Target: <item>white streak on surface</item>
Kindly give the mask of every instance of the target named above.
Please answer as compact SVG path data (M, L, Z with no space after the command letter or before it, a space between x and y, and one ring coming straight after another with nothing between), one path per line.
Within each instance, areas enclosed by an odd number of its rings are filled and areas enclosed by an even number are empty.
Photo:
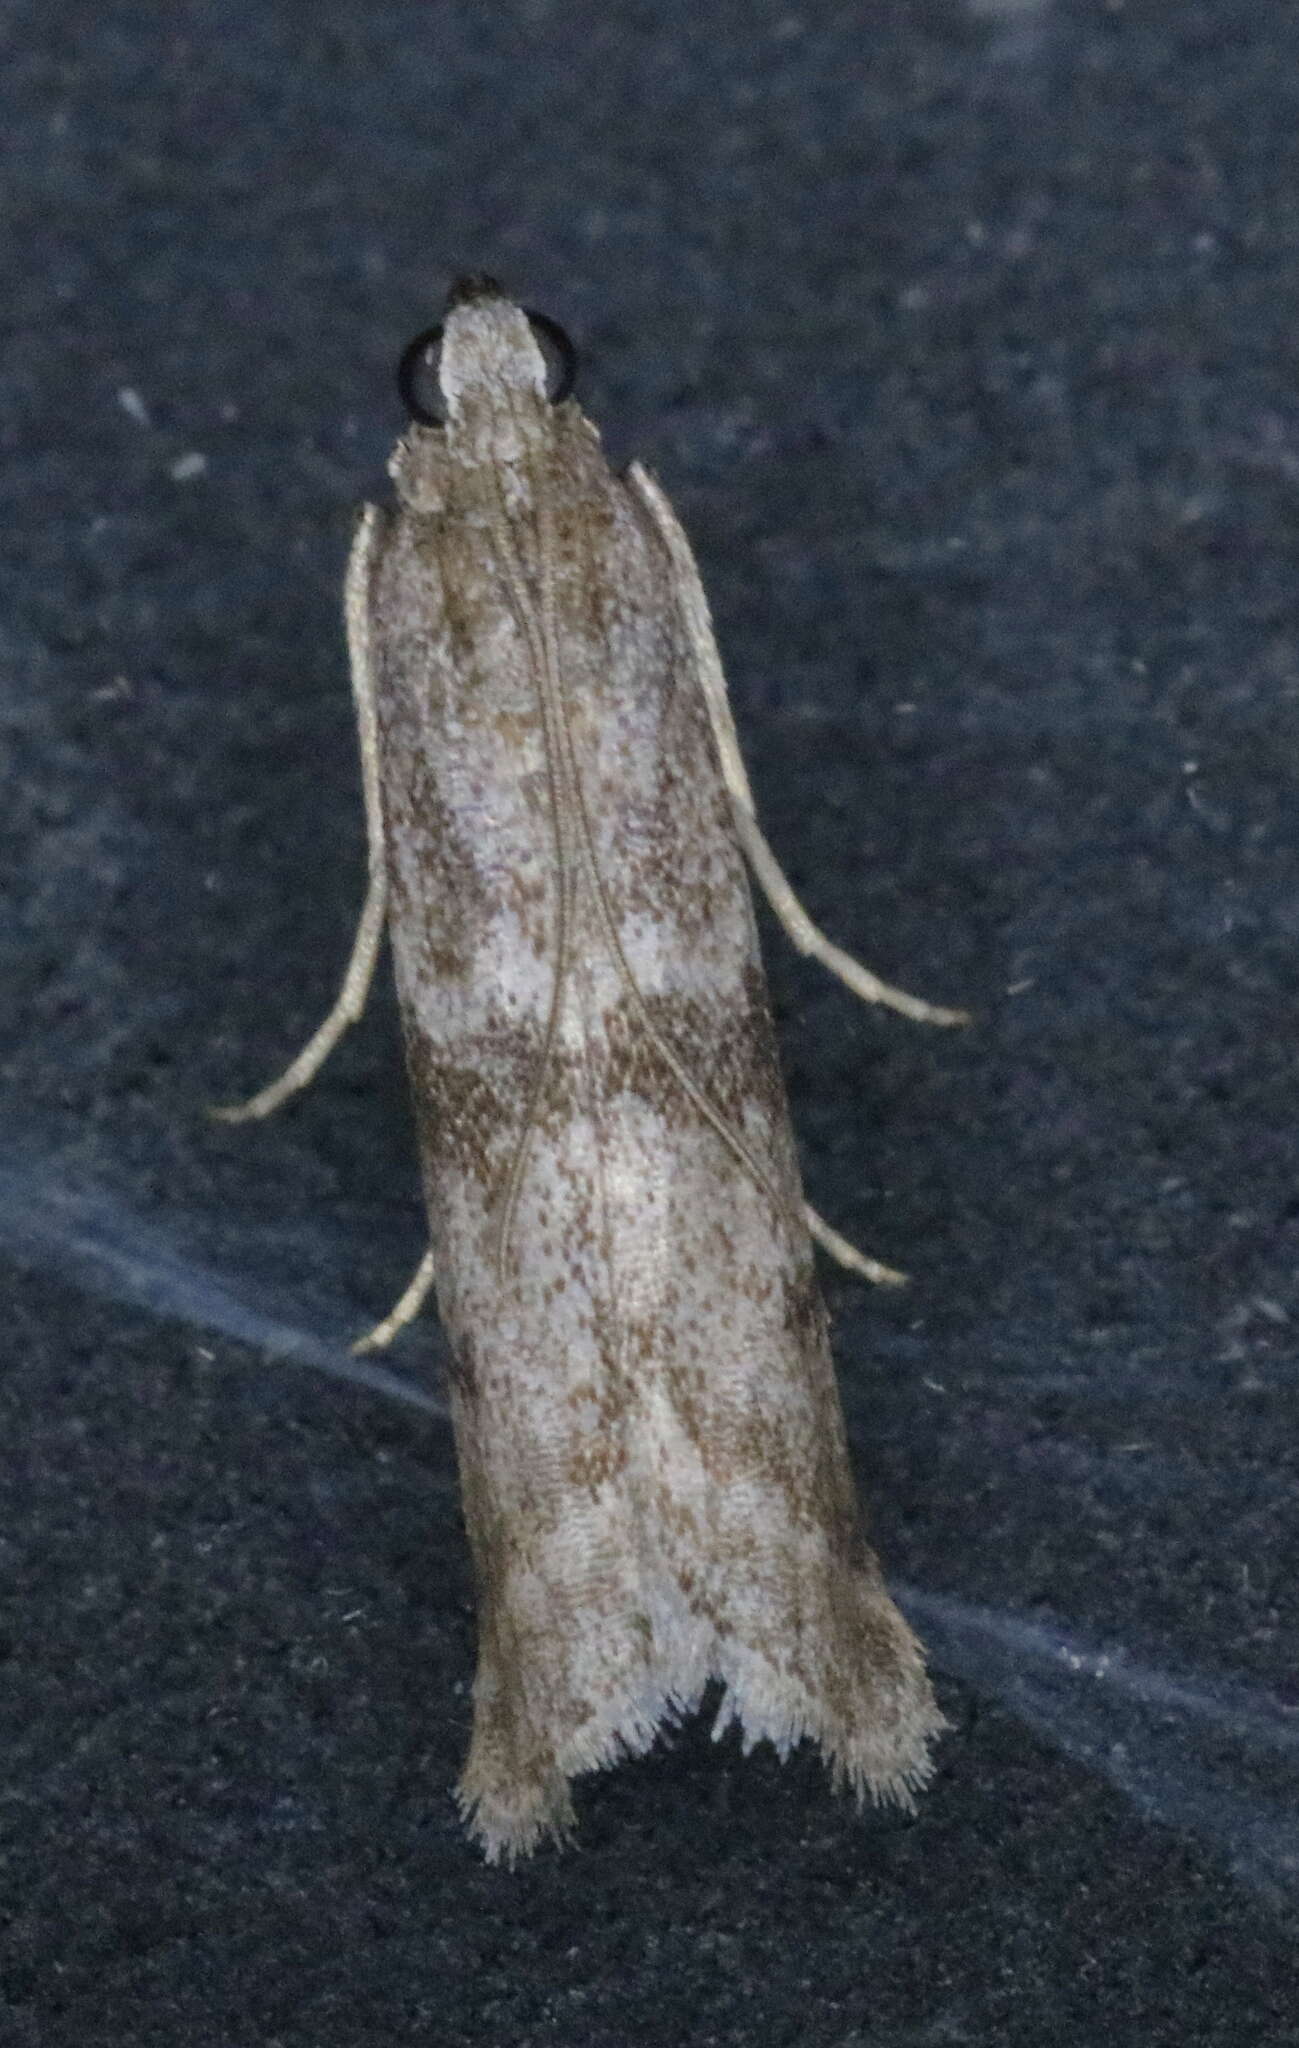
M927 1638L936 1665L1007 1710L1066 1755L1115 1784L1147 1820L1197 1838L1224 1855L1236 1877L1253 1889L1290 1901L1299 1891L1299 1827L1284 1816L1299 1811L1299 1786L1287 1798L1244 1790L1230 1780L1247 1775L1224 1750L1256 1758L1273 1777L1299 1770L1299 1706L1236 1678L1177 1674L1135 1657L1124 1644L1101 1647L1057 1624L895 1582L899 1604ZM442 1418L444 1404L396 1374L351 1358L342 1346L246 1301L222 1276L187 1256L110 1191L65 1183L50 1161L28 1161L24 1169L0 1168L0 1245L21 1261L57 1273L88 1293L222 1334L258 1348L270 1359L308 1367ZM1208 1756L1194 1753L1197 1735Z
M907 1586L893 1586L901 1607L926 1637L935 1665L957 1674L979 1693L994 1698L1067 1755L1111 1780L1144 1818L1203 1840L1226 1857L1234 1876L1277 1901L1299 1894L1299 1700L1289 1703L1238 1679L1179 1676L1140 1661L1121 1645L1098 1648L1058 1625ZM1255 1777L1261 1790L1245 1789Z
M28 1162L24 1168L0 1167L0 1245L20 1260L63 1275L85 1291L203 1329L214 1330L259 1349L278 1362L302 1365L442 1417L446 1406L416 1385L387 1370L351 1357L345 1343L318 1336L245 1299L222 1277L187 1255L162 1233L132 1213L117 1195L89 1184L68 1185L44 1162Z

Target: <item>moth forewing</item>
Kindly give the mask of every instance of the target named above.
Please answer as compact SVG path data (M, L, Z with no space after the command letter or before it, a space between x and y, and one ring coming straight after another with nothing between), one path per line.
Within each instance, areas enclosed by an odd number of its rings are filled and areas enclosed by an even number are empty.
M664 494L640 471L616 478L578 406L547 401L544 362L525 314L481 280L453 294L441 342L444 424L414 423L393 454L396 512L367 524L363 565L349 577L349 626L373 845L371 898L385 889L432 1241L427 1264L452 1354L451 1401L480 1616L473 1736L458 1797L489 1857L513 1859L571 1823L570 1780L648 1746L668 1718L697 1704L710 1678L725 1686L719 1725L738 1724L744 1743L817 1741L837 1784L905 1802L930 1773L929 1746L941 1724L914 1637L890 1600L861 1528L745 871L757 831L697 572ZM894 992L856 965L859 992L944 1022L957 1018ZM420 1300L419 1276L381 1338Z

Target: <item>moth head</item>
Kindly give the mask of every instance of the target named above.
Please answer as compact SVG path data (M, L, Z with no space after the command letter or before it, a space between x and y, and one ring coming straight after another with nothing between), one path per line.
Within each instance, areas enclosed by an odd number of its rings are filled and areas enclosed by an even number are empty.
M520 309L491 278L473 276L460 279L449 294L445 322L416 336L403 353L398 370L398 387L414 425L399 445L390 468L401 494L416 508L442 501L437 478L446 455L463 464L487 463L508 469L525 463L530 450L549 433L549 411L567 397L575 377L576 353L565 332L545 316Z

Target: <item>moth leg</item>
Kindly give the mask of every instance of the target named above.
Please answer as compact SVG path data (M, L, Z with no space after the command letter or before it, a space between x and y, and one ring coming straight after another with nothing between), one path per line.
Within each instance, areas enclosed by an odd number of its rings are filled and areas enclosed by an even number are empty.
M431 1246L425 1253L412 1279L389 1314L369 1332L350 1347L355 1356L387 1348L399 1332L419 1315L433 1285L434 1277L434 1258Z
M888 1266L863 1253L826 1223L810 1204L804 1204L804 1214L810 1233L815 1241L845 1269L860 1275L875 1284L893 1287L905 1286L908 1282L907 1274Z
M864 1002L880 1004L918 1021L941 1026L959 1026L970 1022L969 1012L931 1004L883 981L854 957L831 942L809 918L787 880L754 817L743 810L732 787L733 805L740 842L769 904L799 953L815 958Z
M267 1116L312 1080L347 1029L361 1017L371 985L384 930L387 907L387 881L384 853L377 724L370 641L368 587L380 516L376 507L366 506L359 524L346 571L344 601L353 694L357 719L368 844L368 888L340 993L328 1016L281 1076L244 1103L210 1109L210 1115L223 1122L238 1123Z
M731 712L707 603L687 539L659 485L636 463L628 470L628 482L648 511L668 552L680 605L743 850L771 907L798 951L819 961L863 1001L882 1004L916 1020L948 1027L970 1022L968 1012L937 1006L891 986L830 940L812 922L793 891L761 831Z

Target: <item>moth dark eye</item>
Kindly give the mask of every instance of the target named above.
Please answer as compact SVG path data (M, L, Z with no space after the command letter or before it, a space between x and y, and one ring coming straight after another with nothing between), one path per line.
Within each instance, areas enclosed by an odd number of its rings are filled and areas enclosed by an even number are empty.
M422 331L405 347L397 368L397 384L402 403L413 420L424 426L441 426L443 418L437 368L443 330L440 324ZM559 404L571 394L575 381L578 363L577 349L564 329L547 316L527 310L526 315L546 362L548 395L552 404Z
M578 365L578 352L567 332L556 322L544 315L525 309L526 316L546 362L548 397L553 405L561 404L571 393L575 383Z
M420 332L407 346L400 357L397 372L397 385L403 405L413 420L424 426L437 426L443 424L438 405L437 360L443 331L440 324Z

